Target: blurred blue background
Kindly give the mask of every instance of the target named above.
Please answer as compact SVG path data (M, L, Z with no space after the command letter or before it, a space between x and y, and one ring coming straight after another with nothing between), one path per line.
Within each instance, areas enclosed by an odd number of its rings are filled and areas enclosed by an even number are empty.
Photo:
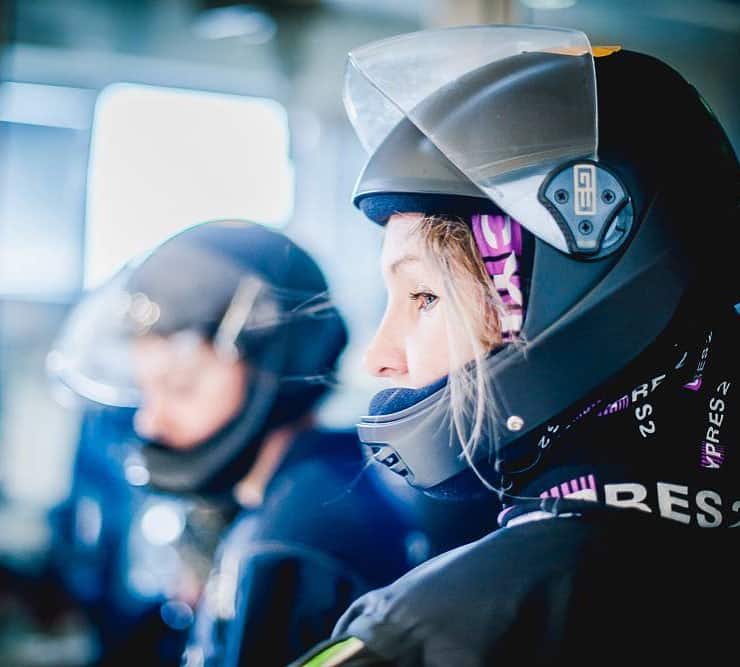
M377 267L380 231L363 221L348 201L364 155L345 117L341 97L345 55L350 48L375 39L422 28L479 23L524 23L581 28L596 44L618 44L657 55L673 65L700 89L738 149L740 144L740 3L735 0L276 0L244 5L208 0L2 0L0 24L0 568L9 580L43 571L56 544L56 511L68 501L90 419L100 419L51 391L44 374L45 356L63 318L83 291L100 283L128 259L181 229L209 218L248 218L281 228L313 254L324 268L335 299L350 324L351 343L341 362L341 390L323 406L322 419L329 425L351 426L378 386L361 371L362 352L385 305ZM96 650L84 620L67 618L63 627L25 623L10 597L0 599L0 665L90 665ZM159 509L149 521L151 541L161 548L179 539L177 509ZM81 537L101 535L95 493L76 492L91 501L75 510ZM217 532L220 519L203 511L201 530ZM193 562L208 555L207 536ZM126 455L105 449L100 471L108 458ZM41 629L56 643L40 644ZM167 559L158 552L157 567Z

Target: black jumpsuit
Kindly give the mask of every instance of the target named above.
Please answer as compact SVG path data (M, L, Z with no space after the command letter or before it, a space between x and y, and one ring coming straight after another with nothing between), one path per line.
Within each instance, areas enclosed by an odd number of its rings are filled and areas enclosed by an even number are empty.
M426 562L393 584L362 597L339 621L332 644L353 636L361 640L357 652L339 664L349 667L392 665L400 667L481 667L485 665L740 665L736 647L739 585L736 536L730 531L717 531L697 537L676 524L635 511L595 508L579 517L536 520L499 530L480 540ZM330 664L317 658L316 665Z
M427 561L392 584L363 596L342 616L330 639L294 664L314 667L382 665L440 667L479 667L485 665L740 665L737 606L740 599L740 461L738 386L738 316L729 309L713 316L689 349L669 345L667 368L653 365L659 355L646 357L563 419L544 427L539 464L511 479L517 497L501 512L499 529L477 541Z

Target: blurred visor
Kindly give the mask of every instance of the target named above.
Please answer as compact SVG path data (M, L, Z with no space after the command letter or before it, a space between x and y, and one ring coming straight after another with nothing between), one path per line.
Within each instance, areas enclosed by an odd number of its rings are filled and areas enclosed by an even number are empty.
M140 394L132 373L131 338L124 324L132 305L131 296L125 288L126 280L131 271L127 268L121 271L103 287L90 293L74 308L64 325L47 356L46 362L47 372L51 379L58 382L78 396L100 404L119 407L137 407L140 402Z
M272 288L253 272L247 271L221 254L213 253L191 244L167 244L147 259L132 262L105 284L84 296L68 316L47 358L47 371L51 379L60 383L78 396L102 404L120 407L138 407L141 401L137 369L146 364L150 374L154 363L156 373L189 373L195 377L205 342L212 345L217 354L232 361L242 358L261 341L271 339L279 327L300 318L321 317L328 306L314 295Z

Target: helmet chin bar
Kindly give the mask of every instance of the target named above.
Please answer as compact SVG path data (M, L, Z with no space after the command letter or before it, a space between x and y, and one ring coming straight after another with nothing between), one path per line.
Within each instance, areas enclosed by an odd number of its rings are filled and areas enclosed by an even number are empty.
M244 404L238 415L218 433L196 447L186 451L178 451L156 443L145 442L141 452L150 475L150 481L153 487L168 493L194 493L215 496L231 493L231 488L248 470L258 450L256 445L269 427L269 416L279 392L280 384L279 379L274 373L259 371L253 374ZM251 443L256 446L245 447Z
M371 412L384 396L390 395L390 399L380 407L384 412L392 400L392 411L385 414L375 414L362 417L357 427L360 440L371 448L374 459L406 479L413 486L426 489L432 487L464 470L467 465L461 450L452 436L450 417L448 406L449 388L446 379L418 390L395 389L384 390L375 396L371 403ZM429 446L434 447L434 454L430 456ZM443 442L449 443L447 447L441 447Z

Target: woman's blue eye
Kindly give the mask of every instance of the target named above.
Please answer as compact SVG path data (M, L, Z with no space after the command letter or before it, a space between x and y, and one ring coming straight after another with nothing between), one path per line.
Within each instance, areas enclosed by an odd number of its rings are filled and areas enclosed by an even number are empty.
M424 311L430 310L438 301L438 297L432 293L426 292L414 292L409 294L409 298L413 301L418 303L419 310Z

